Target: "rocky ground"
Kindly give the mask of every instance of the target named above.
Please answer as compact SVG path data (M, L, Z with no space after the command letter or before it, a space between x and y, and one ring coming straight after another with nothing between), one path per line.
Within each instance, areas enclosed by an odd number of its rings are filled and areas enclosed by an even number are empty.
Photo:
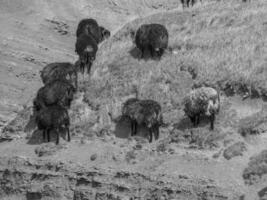
M183 10L178 0L161 1L157 0L146 1L108 0L72 0L67 3L46 1L32 2L26 0L14 1L5 0L0 2L1 38L0 49L1 69L0 124L1 128L0 149L0 198L6 200L34 200L59 199L84 200L88 199L145 200L187 200L226 200L263 200L267 198L267 149L267 107L266 103L267 91L267 36L267 2L260 0L245 4L238 0L224 1L204 1L189 9ZM70 109L72 142L66 142L63 132L58 147L53 142L43 143L41 133L37 131L31 115L31 102L41 84L39 70L48 63L64 61L74 62L77 58L74 52L75 30L79 20L88 16L93 17L112 32L111 38L101 44L93 67L91 77L80 77L79 90ZM148 144L146 136L148 131L141 126L137 137L129 138L129 123L125 118L114 123L107 113L111 113L114 118L119 117L122 102L133 96L136 87L142 99L150 98L158 101L162 105L164 120L169 126L160 129L160 140ZM217 118L214 131L209 130L207 120L203 120L198 128L194 128L182 112L181 99L194 85L208 85L221 89L221 110ZM140 23L154 22L163 23L167 27L170 37L169 47L161 60L146 59L140 60L138 51L132 43L132 34Z

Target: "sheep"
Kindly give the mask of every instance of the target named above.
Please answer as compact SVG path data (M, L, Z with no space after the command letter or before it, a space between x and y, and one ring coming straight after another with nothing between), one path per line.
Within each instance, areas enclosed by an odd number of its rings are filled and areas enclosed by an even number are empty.
M84 73L84 69L86 65L87 71L87 73L90 74L91 67L92 63L95 59L96 53L98 49L97 43L92 36L84 34L82 34L77 38L75 46L75 52L79 55L80 65L80 70L83 75Z
M186 6L189 7L190 6L190 2L191 2L191 6L193 6L196 2L196 0L181 0L181 2L184 8ZM203 1L201 0L200 0L201 2ZM185 4L186 4L187 5L185 5Z
M139 27L139 28L136 33L135 38L135 42L136 46L141 52L141 58L145 57L144 56L145 49L149 49L152 57L154 57L156 52L157 56L161 57L168 45L168 32L164 25L158 24L144 24Z
M99 26L101 34L101 41L99 42L101 42L109 38L111 34L110 31L105 28L101 26Z
M36 97L33 102L34 110L38 111L44 108L54 104L60 105L64 107L69 108L72 100L73 100L75 89L68 81L60 80L56 80L54 81L49 83L38 90Z
M59 144L59 132L61 128L63 128L67 129L68 139L69 142L70 140L70 133L69 129L70 121L69 117L68 112L64 107L57 105L53 105L48 107L47 107L37 112L36 118L35 118L38 129L43 131L43 138L44 142L46 137L47 137L47 141L50 142L50 131L54 130L55 131L56 131L57 136L56 140L56 144Z
M80 35L84 34L89 35L91 35L97 43L97 44L101 42L102 35L101 34L101 29L100 29L98 24L96 20L91 18L87 19L83 19L79 22L76 33L77 38L81 36Z
M200 115L204 115L209 117L210 119L210 129L213 130L214 128L215 114L218 114L220 109L220 99L219 92L214 89L215 88L207 87L202 87L194 89L190 92L190 93L185 96L183 100L184 110L185 114L189 117L194 126L198 125L200 121Z
M137 126L142 124L149 129L149 142L151 143L153 139L153 132L156 140L159 138L159 128L163 123L163 119L161 111L161 106L156 101L150 100L139 100L136 98L131 98L126 101L123 105L122 110L122 114L123 116L127 116L131 121L131 136L133 136L137 134Z
M56 63L51 63L45 66L41 72L40 70L40 76L44 84L47 84L55 80L67 80L69 76L69 81L75 86L76 90L78 86L78 82L77 71L76 66L68 62L54 62Z

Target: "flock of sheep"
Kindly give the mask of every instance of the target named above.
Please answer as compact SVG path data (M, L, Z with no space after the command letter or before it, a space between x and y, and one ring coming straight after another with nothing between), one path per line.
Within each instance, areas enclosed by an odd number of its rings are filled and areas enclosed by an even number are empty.
M95 59L98 48L98 44L110 37L110 31L99 25L95 19L90 18L81 20L78 25L76 33L77 37L75 47L75 52L79 55L79 59L73 64L66 62L48 64L40 73L44 86L38 90L37 94L33 102L33 109L35 120L39 130L43 131L43 141L47 136L48 143L50 140L50 131L54 130L57 134L56 144L59 144L59 134L63 127L66 129L68 134L68 141L70 141L70 133L69 129L70 123L68 112L75 93L78 89L78 72L84 73L86 68L89 75L91 67ZM122 106L122 116L128 117L131 122L131 136L136 135L138 126L144 125L149 131L149 142L153 141L153 135L156 141L159 137L159 127L164 124L161 106L158 102L148 99L129 98ZM209 87L200 87L191 90L184 98L182 103L184 107L184 112L196 127L200 122L200 116L207 116L210 120L210 129L213 130L214 128L215 115L219 113L220 107L220 97L219 93L216 89ZM141 59L144 57L145 51L149 52L151 57L156 57L160 59L168 45L169 33L164 25L153 23L155 24L144 24L139 27L135 33L135 38L134 42L136 46L140 51ZM181 0L183 6L193 5L196 0ZM241 1L246 2L246 0Z
M66 129L68 134L68 141L70 141L70 133L69 129L70 123L68 112L75 93L78 89L78 85L77 80L79 71L83 74L86 68L89 75L90 70L98 49L98 44L104 40L110 38L110 32L103 27L99 26L95 19L84 19L79 22L76 34L77 38L75 46L75 50L79 57L75 64L67 63L52 63L47 65L40 73L44 86L39 89L33 103L33 110L37 126L39 130L43 131L43 140L50 140L50 132L53 131L57 134L56 144L59 144L59 134L62 128ZM136 135L138 126L144 125L149 131L149 142L153 141L153 135L156 140L159 138L159 127L164 125L161 107L159 103L153 100L147 99L143 100L135 98L129 98L122 106L122 115L128 117L131 122L131 136ZM184 99L184 112L190 119L195 126L199 123L199 119L202 114L210 117L211 129L215 128L214 127L215 114L219 112L220 102L219 94L215 89L208 87L203 87L192 90ZM144 24L139 27L135 34L135 41L136 46L141 52L142 59L145 51L149 51L152 57L157 57L160 59L168 45L168 32L164 25L158 24Z
M79 60L74 64L67 62L63 62L51 63L44 67L40 74L44 86L39 89L36 96L33 101L33 111L38 129L43 131L43 140L47 139L49 143L50 139L50 131L54 130L57 134L56 144L59 144L59 135L61 128L66 128L68 135L68 141L70 141L70 134L69 129L70 121L67 108L69 109L75 93L78 88L78 71L84 72L85 67L87 68L87 72L90 73L90 69L98 48L97 45L110 36L110 32L103 27L99 26L95 19L85 19L79 22L76 34L77 35L76 50L79 56Z

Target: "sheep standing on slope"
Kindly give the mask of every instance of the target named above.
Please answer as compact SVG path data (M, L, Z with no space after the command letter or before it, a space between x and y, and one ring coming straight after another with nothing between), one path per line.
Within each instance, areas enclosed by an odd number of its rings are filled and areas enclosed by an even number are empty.
M141 51L141 58L145 57L144 56L145 51L147 48L150 52L152 57L156 56L161 57L168 45L168 32L164 25L158 24L142 24L136 33L135 40L136 47Z
M159 128L163 123L163 119L161 111L161 107L156 101L150 100L139 100L135 98L131 98L126 101L123 105L122 111L122 115L129 117L131 121L131 136L133 136L137 134L137 126L140 125L144 125L148 128L149 132L149 142L152 142L153 138L153 132L156 140L159 138Z
M57 80L50 83L49 83L38 90L37 95L33 102L34 106L34 110L38 111L46 107L57 104L57 105L61 105L63 107L69 108L74 97L75 87L67 81L59 80Z
M37 112L36 119L36 123L38 127L38 129L43 131L43 140L45 141L46 136L49 143L50 141L50 131L54 130L54 132L55 130L57 135L56 144L60 143L59 142L59 133L60 129L64 128L67 129L68 137L68 141L70 141L70 133L69 129L70 121L69 117L68 112L65 108L58 105L54 105L43 109Z
M75 46L75 51L79 56L80 67L81 73L85 74L84 73L85 66L87 69L87 73L90 74L91 66L96 57L96 53L98 49L97 43L93 37L89 35L85 34L82 34L77 38Z
M51 63L45 66L43 69L40 73L41 78L42 80L45 85L56 80L69 80L71 84L73 84L77 90L78 84L78 79L76 66L68 62L64 62L60 63L61 62L57 62L55 63Z
M183 101L185 114L189 117L194 126L198 125L200 121L200 115L204 115L209 117L211 125L210 126L211 130L215 129L214 128L215 114L219 113L220 107L220 97L218 92L214 89L210 87L202 87L193 90L185 97Z
M101 30L96 20L91 18L87 19L84 19L79 22L76 33L77 39L80 35L84 34L92 36L94 40L95 40L97 44L101 42L102 39Z

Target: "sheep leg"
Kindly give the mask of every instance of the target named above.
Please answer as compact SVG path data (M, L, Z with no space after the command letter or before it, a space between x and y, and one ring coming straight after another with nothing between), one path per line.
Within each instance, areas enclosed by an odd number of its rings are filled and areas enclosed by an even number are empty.
M134 134L137 135L137 129L138 125L136 121L134 123L134 129L135 127L134 131L135 130Z
M196 116L191 116L189 117L194 127L198 125L197 124L198 118L197 120L198 116L199 115L194 115Z
M210 127L211 130L214 130L214 124L215 118L215 114L213 113L210 117L211 126Z
M200 114L196 115L196 125L199 125L200 121Z
M46 135L45 137L46 133L46 129L44 129L43 132L43 139L44 143L45 141Z
M154 58L155 55L153 47L150 45L149 47L150 53L152 58Z
M91 68L92 63L90 61L87 65L87 74L90 74Z
M132 132L131 136L133 136L137 134L137 122L136 121L132 121L131 124L132 128Z
M57 127L56 132L57 136L56 141L56 145L60 144L59 143L59 131Z
M164 52L164 49L162 48L160 48L159 53L160 58L161 58Z
M80 63L80 70L83 75L84 73L84 63Z
M198 115L194 116L194 127L198 126L197 125L197 116Z
M135 121L131 121L131 136L134 136L136 133Z
M134 123L135 122L131 121L131 136L135 135L134 134Z
M47 141L50 142L50 129L48 129L46 130L47 136Z
M153 139L153 128L149 128L149 143L151 143Z
M158 140L159 138L159 126L157 124L155 127L155 140Z
M69 127L67 127L68 140L70 143L71 138L70 140L70 134Z
M141 49L141 58L144 58L144 50L146 49L142 48Z

